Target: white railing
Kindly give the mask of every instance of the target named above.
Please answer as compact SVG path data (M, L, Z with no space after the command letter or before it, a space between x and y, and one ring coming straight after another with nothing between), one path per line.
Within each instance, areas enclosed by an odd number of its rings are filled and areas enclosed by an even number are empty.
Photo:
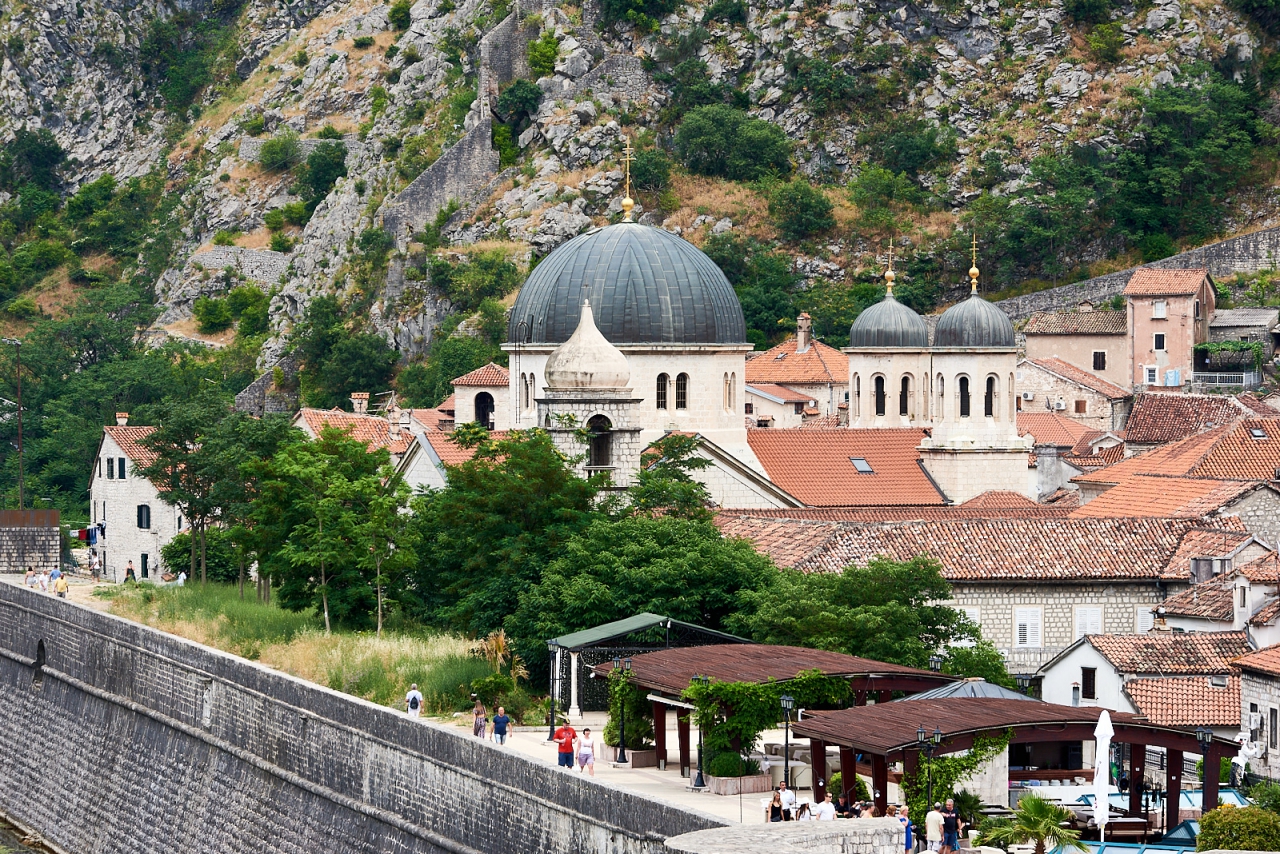
M1222 372L1218 373L1202 372L1194 372L1193 377L1193 382L1199 384L1223 386L1239 386L1249 388L1255 387L1261 384L1261 373L1252 371L1244 372Z

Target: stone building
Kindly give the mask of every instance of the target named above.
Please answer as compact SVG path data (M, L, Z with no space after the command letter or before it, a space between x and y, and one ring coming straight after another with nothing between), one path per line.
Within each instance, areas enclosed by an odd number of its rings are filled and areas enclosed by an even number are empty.
M1214 342L1241 341L1246 342L1257 342L1263 345L1264 360L1270 361L1274 356L1276 350L1277 326L1280 322L1280 309L1263 307L1261 308L1244 308L1220 310L1215 312L1209 324L1209 341Z
M1245 632L1254 646L1260 647L1280 643L1280 575L1277 571L1277 554L1255 538L1237 540L1233 546L1213 549L1224 553L1211 559L1193 559L1191 573L1194 582L1190 588L1165 600L1155 610L1155 626L1159 629L1185 633L1236 631Z
M531 427L534 405L529 393L532 386L531 377L526 376L516 388L519 396L513 396L513 387L508 369L492 362L453 380L455 418L457 423L478 422L491 430L498 429L498 425L511 426L523 416Z
M1030 360L1059 359L1110 383L1128 389L1132 384L1132 371L1129 363L1128 328L1127 311L1095 310L1087 302L1074 311L1046 311L1033 313L1024 327L1026 358Z
M1233 668L1240 676L1240 706L1241 728L1246 752L1252 755L1250 762L1253 773L1274 779L1280 775L1280 645L1272 645L1239 658L1233 662Z
M1019 392L1017 403L1020 411L1044 410L1063 414L1099 431L1120 431L1124 429L1133 395L1125 389L1059 358L1048 357L1037 359L1025 359L1019 363L1015 376Z
M156 580L163 570L161 549L188 526L179 509L163 502L154 484L137 472L137 467L151 464L157 457L141 442L155 430L152 426L128 426L129 413L116 413L116 426L106 426L95 458L90 480L90 522L103 533L94 546L102 559L106 577L118 582L125 580L128 563L132 562L136 578Z
M847 355L813 338L811 317L803 312L796 319L796 336L761 353L750 355L746 364L745 375L751 409L744 413L749 416L773 416L773 427L798 426L806 420L832 416L838 421L842 413L846 413L849 399ZM786 396L786 400L778 402L773 399ZM779 389L785 389L788 395L779 394Z
M1189 386L1193 379L1196 345L1209 340L1209 323L1215 308L1215 291L1212 280L1204 268L1171 270L1139 267L1134 273L1124 291L1128 304L1132 373L1131 383L1134 389L1153 387L1178 388Z
M1237 519L1247 531L1273 542L1280 533L1280 490L1268 482L1138 475L1124 480L1083 505L1071 514L1075 518L1124 518L1143 517L1187 519L1208 522L1229 518Z

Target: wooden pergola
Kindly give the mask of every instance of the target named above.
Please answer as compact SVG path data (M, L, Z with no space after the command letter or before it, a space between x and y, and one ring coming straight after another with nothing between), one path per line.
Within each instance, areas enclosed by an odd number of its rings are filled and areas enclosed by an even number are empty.
M1102 708L1072 707L999 698L915 699L886 705L809 713L791 728L797 736L810 738L816 801L822 796L817 785L826 779L826 745L840 746L841 768L853 768L856 754L865 754L870 760L875 804L882 812L887 806L888 765L902 760L905 774L911 774L918 768L922 749L916 737L919 727L942 730L942 739L934 754L946 754L971 748L977 738L1012 734L1011 743L1091 742ZM1235 753L1238 745L1224 738L1213 738L1205 749L1195 731L1155 725L1141 715L1112 712L1113 742L1131 745L1131 781L1144 780L1146 746L1164 747L1168 753L1165 809L1169 828L1177 825L1184 752L1204 756L1206 769L1217 769L1220 759ZM1209 811L1218 805L1219 774L1209 772L1203 782L1203 810ZM1141 813L1142 786L1130 786L1130 814ZM842 781L846 792L853 790L852 774Z
M804 671L818 670L825 675L844 679L849 682L856 706L865 706L871 697L879 704L888 704L894 692L919 693L957 680L953 676L839 653L791 646L720 644L657 651L631 657L630 682L649 690L653 711L657 759L662 767L667 762L666 715L669 708L677 708L677 733L681 774L688 777L691 766L691 747L689 713L693 707L680 698L696 676L704 676L718 682L786 682ZM594 667L595 675L608 676L613 669L613 662L606 662Z

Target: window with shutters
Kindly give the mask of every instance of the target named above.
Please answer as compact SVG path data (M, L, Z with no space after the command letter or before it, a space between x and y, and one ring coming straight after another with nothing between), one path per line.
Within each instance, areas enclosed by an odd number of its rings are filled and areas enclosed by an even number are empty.
M1081 667L1081 696L1083 699L1096 700L1096 678L1097 672L1096 668Z
M1269 712L1269 722L1270 726L1269 733L1269 744L1270 748L1274 749L1278 746L1277 741L1278 737L1277 730L1280 726L1280 711L1275 708L1271 708Z
M107 479L115 479L115 471L114 458L107 458Z
M1074 412L1077 414L1087 414L1087 404L1085 400L1074 400Z
M124 457L119 457L117 464L117 475L119 479L125 479L126 475L126 465Z
M1155 385L1157 382L1157 368L1153 366L1149 366L1144 369L1145 375L1145 383L1148 385Z
M1144 634L1150 631L1154 625L1154 614L1150 605L1141 605L1136 607L1135 622L1135 632L1139 634Z
M1093 351L1092 358L1093 370L1097 371L1106 370L1106 351Z
M1152 306L1152 319L1167 319L1167 302L1164 300L1154 300Z
M1102 608L1098 606L1081 606L1076 608L1075 615L1075 641L1087 634L1102 634Z
M137 505L137 527L140 529L150 529L151 525L151 517L149 504Z
M1018 648L1041 648L1043 644L1042 637L1042 608L1035 607L1031 608L1015 608L1015 627L1014 646Z

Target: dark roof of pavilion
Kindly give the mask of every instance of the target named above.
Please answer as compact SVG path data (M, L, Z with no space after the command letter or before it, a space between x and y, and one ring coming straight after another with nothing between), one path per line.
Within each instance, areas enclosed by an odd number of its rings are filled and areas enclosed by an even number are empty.
M844 744L874 754L883 755L916 746L918 727L941 728L944 740L987 732L997 734L1009 727L1079 725L1095 726L1102 709L1097 707L1071 707L1054 704L1001 698L975 697L919 700L911 703L887 703L829 711L806 712L803 720L792 724L792 732L803 737L815 737L831 744ZM1195 737L1189 730L1156 725L1143 716L1112 711L1112 724Z
M762 683L771 680L780 682L792 679L805 670L818 670L827 676L848 677L909 677L925 680L937 685L956 681L954 676L832 652L791 646L722 644L661 650L632 657L631 679L644 686L678 695L690 686L693 675L705 675L716 681ZM612 661L595 666L596 672L606 676L613 668Z

